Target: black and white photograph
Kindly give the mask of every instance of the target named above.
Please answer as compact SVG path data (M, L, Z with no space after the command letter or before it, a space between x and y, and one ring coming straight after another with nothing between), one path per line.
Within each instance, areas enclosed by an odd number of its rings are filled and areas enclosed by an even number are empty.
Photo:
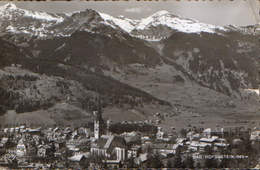
M260 169L260 0L157 0L76 1L0 1L0 169L138 169L224 169Z

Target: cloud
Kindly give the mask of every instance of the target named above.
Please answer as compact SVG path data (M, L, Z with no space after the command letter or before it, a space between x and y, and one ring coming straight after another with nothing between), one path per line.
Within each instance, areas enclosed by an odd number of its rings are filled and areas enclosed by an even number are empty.
M125 12L132 13L141 13L142 12L142 8L136 7L132 8L125 9Z

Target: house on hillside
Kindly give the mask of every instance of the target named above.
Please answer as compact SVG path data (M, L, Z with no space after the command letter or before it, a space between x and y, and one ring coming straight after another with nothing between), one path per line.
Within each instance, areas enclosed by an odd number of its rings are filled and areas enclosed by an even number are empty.
M49 156L50 155L52 151L51 146L47 145L39 145L37 149L37 156L41 158L45 158Z
M159 153L164 156L167 156L169 154L173 154L175 153L174 146L175 148L174 144L160 143L158 144L156 144L152 145L153 152L155 153Z
M260 130L255 130L251 132L250 139L252 141L260 141Z
M211 144L215 142L218 138L217 136L213 136L209 138L202 138L198 141L202 142L209 143Z
M3 148L7 146L9 141L9 138L5 137L4 136L1 140L0 144L0 148Z
M204 152L206 147L208 146L212 146L212 144L211 143L203 142L195 141L191 141L190 146L189 144L188 149L191 151L195 151L195 152L199 151L200 152Z
M68 158L69 162L70 160L70 165L71 167L79 169L88 167L89 166L89 162L88 157L89 159L89 153L84 154L82 153L78 154L76 154Z
M219 127L212 129L213 128L208 128L203 131L203 136L207 138L210 138L212 136L224 137L228 135L228 133L224 128Z
M163 132L161 127L158 127L156 135L156 139L161 140L162 140L164 136L164 132Z
M16 156L19 157L24 157L26 155L27 151L27 149L26 144L24 139L22 139L24 138L20 139L17 145L16 150Z
M156 134L156 139L159 140L168 141L171 139L168 138L166 133L162 131L162 128L160 127L159 126Z
M200 134L198 133L193 132L195 131L191 131L186 134L186 138L191 141L194 140L199 140L200 136Z
M127 150L127 158L134 158L138 157L138 156L141 151L141 146L137 145L135 145L131 147Z

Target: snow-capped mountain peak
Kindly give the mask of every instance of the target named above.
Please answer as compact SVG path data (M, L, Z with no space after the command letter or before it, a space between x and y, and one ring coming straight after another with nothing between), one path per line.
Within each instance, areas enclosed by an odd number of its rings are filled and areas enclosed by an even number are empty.
M99 15L105 20L103 21L109 22L110 25L111 23L119 27L123 30L129 33L134 29L135 29L135 27L138 22L137 20L133 20L123 17L125 16L114 17L104 13L100 13L99 11Z
M49 34L53 34L52 33L48 28L64 21L63 17L57 14L53 14L45 12L27 10L19 8L13 3L8 3L0 7L0 29L9 32L16 34L26 34L32 36L42 37L46 37L48 33Z
M165 10L160 10L162 11L159 11L151 15L150 17L156 17L168 14L169 14L171 13Z
M136 28L137 30L141 30L148 29L151 27L155 27L159 25L167 26L168 27L174 30L181 31L179 32L194 33L198 33L202 32L215 33L216 28L217 29L221 29L224 30L224 28L208 24L201 23L195 20L190 19L186 19L172 14L167 11L163 10L163 11L156 12L156 13L146 18L142 19Z
M63 20L63 18L55 14L51 14L44 12L32 11L18 8L14 3L8 3L3 6L0 7L0 18L5 18L10 19L20 17L25 17L40 20L51 21L58 22L62 22Z
M203 32L214 33L216 32L216 29L221 30L225 30L225 28L208 24L201 23L198 21L191 19L187 19L173 14L165 10L161 10L147 17L140 20L133 20L123 17L125 16L114 17L107 14L101 13L99 13L102 18L103 18L106 23L107 21L107 25L116 26L131 34L133 33L133 29L136 33L136 31L140 33L144 30L148 30L153 27L162 26L169 28L169 29L181 32L190 33L199 33ZM136 35L134 36L138 37L140 36Z
M0 10L16 10L17 8L17 6L13 3L8 3L0 7Z
M125 16L114 17L110 15L92 10L81 11L65 14L56 14L38 11L27 10L19 8L13 3L8 3L0 7L0 29L17 34L20 33L27 34L31 36L46 37L49 35L62 36L70 36L73 31L80 30L91 30L92 25L94 27L104 24L116 30L122 30L132 36L143 39L148 40L148 39L159 40L166 38L171 35L172 31L176 31L188 33L197 33L204 32L215 33L217 28L224 30L224 28L198 22L198 21L183 18L164 10L159 11L145 18L139 20L135 20L124 17ZM64 22L69 20L69 22Z

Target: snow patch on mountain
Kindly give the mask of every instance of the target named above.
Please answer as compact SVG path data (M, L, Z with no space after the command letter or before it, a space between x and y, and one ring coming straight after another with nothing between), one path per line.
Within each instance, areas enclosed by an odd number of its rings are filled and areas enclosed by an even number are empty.
M0 6L0 10L7 10L5 9L16 10L17 9L16 5L12 3L8 3L2 6Z
M26 11L25 9L24 13L25 11L25 16L28 17L34 18L35 19L44 20L52 22L53 21L57 23L59 23L63 22L64 19L61 17L55 16L55 17L48 14L44 12L40 12Z
M113 23L125 31L129 33L134 29L135 29L135 25L137 21L122 17L122 16L119 18L113 17L107 14L101 13L99 13L102 18L107 22Z
M63 22L64 19L62 17L58 16L55 14L51 15L45 12L39 12L26 10L18 8L17 8L15 4L11 3L7 3L6 5L0 7L0 16L4 18L14 19L12 18L19 16L27 17L39 20L43 20L51 22L55 22L58 23ZM12 15L15 13L17 15Z
M152 15L146 18L139 20L133 20L126 18L122 17L113 17L107 14L101 13L99 13L104 20L118 26L119 27L130 34L132 30L143 30L148 29L151 27L155 27L159 25L163 25L168 27L174 30L176 30L187 33L198 33L202 32L215 33L216 29L223 30L223 31L227 30L224 27L216 26L208 24L201 23L195 20L190 19L186 19L172 14L167 11L163 10L159 11Z
M216 28L217 29L224 30L226 29L224 27L216 26L208 24L201 23L195 20L187 19L182 18L178 16L172 14L167 11L160 11L146 18L141 20L139 24L137 25L136 29L138 30L142 30L147 29L152 26L155 27L159 25L164 25L175 30L188 33L198 33L202 32L215 33Z

